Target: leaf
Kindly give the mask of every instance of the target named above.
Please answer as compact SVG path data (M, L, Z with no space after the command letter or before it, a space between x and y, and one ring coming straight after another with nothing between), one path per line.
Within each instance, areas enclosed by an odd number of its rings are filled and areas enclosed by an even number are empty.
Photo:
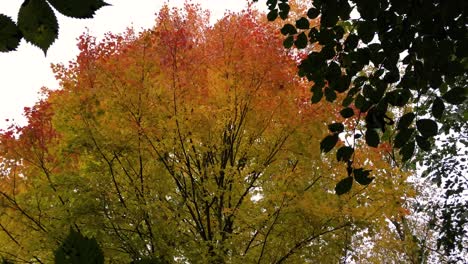
M317 85L317 82L313 87L312 89L313 95L311 99L311 102L314 103L319 103L323 96L323 92L322 87L323 86Z
M342 146L342 147L338 149L336 154L337 160L338 161L342 161L346 162L350 160L352 155L353 155L354 151L355 150L351 147L347 146Z
M338 141L338 137L339 138L337 133L335 133L325 137L321 142L320 144L320 148L322 152L327 153L333 149Z
M418 144L419 148L425 151L430 151L431 149L431 144L428 140L427 138L417 135L416 138L417 146Z
M342 109L340 112L341 116L344 118L348 118L353 116L354 114L354 112L352 108L347 107L347 108Z
M325 93L326 100L329 102L334 102L335 99L336 101L337 96L335 91L329 87L326 87L324 91Z
M441 97L446 101L451 104L456 105L463 103L466 99L466 96L467 88L460 87L456 87L450 90Z
M22 35L20 31L17 26L10 17L0 14L0 52L8 52L16 50L19 44L22 37Z
M396 148L400 148L406 144L411 137L414 131L414 129L401 129L395 137L394 146Z
M47 0L57 11L66 16L76 18L92 18L97 10L104 6L109 5L101 0L81 0L77 1L69 0Z
M21 6L18 16L18 27L26 40L42 49L45 54L52 43L54 42L58 35L58 25L56 17L51 7L43 0L25 0Z
M294 41L295 46L299 49L303 49L307 47L308 42L306 34L303 32L297 36L297 38L295 42Z
M402 157L402 162L405 162L409 160L413 156L415 147L415 143L414 141L410 141L401 148L400 152L399 152Z
M430 119L421 119L416 122L417 129L423 137L431 137L437 135L438 131L438 127L436 122Z
M290 9L290 5L286 3L279 3L278 6L280 10L279 15L282 20L283 20L287 19Z
M443 100L439 97L437 97L434 101L432 105L431 111L433 116L438 119L440 119L442 116L445 109L445 106Z
M304 17L301 17L300 19L296 21L296 28L301 29L309 29L310 24L309 23L308 19Z
M328 130L329 128L330 132L335 133L340 133L344 131L344 125L341 123L335 123L328 125Z
M346 178L337 183L335 187L335 191L337 195L341 195L346 193L350 191L352 187L353 181L353 177L346 177Z
M374 27L374 22L368 21L360 21L362 22L358 22L358 27L357 31L359 36L363 42L367 44L368 43L373 39L375 34Z
M367 145L372 147L376 147L379 145L380 141L379 135L377 131L373 129L367 129L365 134L365 138Z
M287 49L291 48L293 46L294 42L294 36L288 36L283 42L283 46Z
M295 27L291 24L286 24L282 27L281 32L281 34L286 35L293 35L297 33L297 31Z
M397 129L405 129L409 127L412 123L415 117L415 114L412 112L410 112L403 115L398 122Z
M313 19L315 19L320 13L320 11L318 9L314 8L310 8L307 13L308 18Z
M70 232L63 243L61 245L54 253L55 259L55 263L65 264L86 263L90 263L99 264L104 263L104 258L103 253L98 244L95 238L91 239L85 237L80 233L79 233L70 228Z
M274 21L278 16L278 9L272 9L274 10L270 10L267 15L268 22L269 21Z
M359 168L353 170L354 179L360 184L363 185L367 185L371 183L373 181L374 177L369 177L371 171L369 170L365 170L361 168Z

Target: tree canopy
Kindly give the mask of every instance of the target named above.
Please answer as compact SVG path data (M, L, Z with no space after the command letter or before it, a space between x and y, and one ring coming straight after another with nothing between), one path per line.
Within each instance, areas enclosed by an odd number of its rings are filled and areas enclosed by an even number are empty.
M297 54L285 52L279 34L269 34L275 27L250 10L237 14L228 14L212 26L208 22L208 14L196 6L187 4L184 10L164 8L160 11L153 28L137 34L131 29L122 34L108 34L101 42L86 34L79 38L80 55L68 65L58 64L53 67L62 89L54 91L44 89L43 98L32 108L25 108L26 126L13 125L1 133L0 232L0 256L10 261L47 263L64 258L77 248L90 251L98 243L102 251L91 251L97 263L133 263L334 263L348 259L363 263L379 263L388 259L413 261L421 257L421 248L412 241L412 231L406 227L398 237L389 227L388 220L399 223L409 215L405 202L415 194L406 180L410 172L394 166L384 148L363 147L352 154L356 165L374 164L371 179L367 170L356 169L346 185L334 186L347 173L332 156L320 153L321 138L331 130L341 130L337 125L327 128L326 123L340 117L338 108L322 103L312 105L309 100L308 84L296 76ZM345 145L338 137L337 144Z

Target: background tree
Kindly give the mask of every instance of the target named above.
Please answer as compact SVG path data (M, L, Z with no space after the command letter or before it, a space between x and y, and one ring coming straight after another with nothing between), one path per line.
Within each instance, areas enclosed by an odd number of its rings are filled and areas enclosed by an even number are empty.
M2 170L0 231L1 256L16 261L52 262L54 250L64 243L68 231L96 238L108 263L124 263L153 259L165 263L239 263L338 262L351 255L362 231L379 232L388 226L386 219L395 219L407 213L401 205L413 194L405 179L410 174L392 165L384 148L371 149L364 146L353 154L357 165L374 164L373 185L367 171L356 172L358 184L346 195L336 196L332 188L345 172L331 156L321 156L319 150L320 140L327 132L324 124L339 116L338 111L327 104L309 104L306 82L296 76L296 59L283 50L279 36L267 33L275 26L260 21L253 11L227 15L213 26L209 26L207 13L192 5L186 5L184 10L162 8L153 29L137 34L130 29L122 34L109 34L100 43L87 34L79 40L80 56L68 65L55 65L54 69L63 89L44 92L44 98L34 108L26 109L29 125L3 131L1 144Z

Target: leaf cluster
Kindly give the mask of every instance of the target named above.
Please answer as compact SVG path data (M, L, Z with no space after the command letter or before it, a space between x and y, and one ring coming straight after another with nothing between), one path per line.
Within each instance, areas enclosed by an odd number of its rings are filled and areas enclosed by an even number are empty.
M16 50L22 38L41 49L45 54L49 48L58 36L59 25L55 14L53 10L54 9L63 15L69 17L82 19L85 18L92 18L97 10L104 6L109 5L102 0L25 0L20 7L18 15L18 22L16 23L9 17L0 13L0 52L8 52Z
M368 146L378 147L385 141L389 141L397 149L403 162L411 160L414 156L417 148L424 151L429 151L434 148L431 143L433 137L440 134L438 121L445 116L448 105L459 105L466 101L468 88L458 83L457 78L465 76L468 68L468 48L466 21L468 10L468 3L462 0L450 1L433 0L428 1L380 0L375 1L363 0L317 0L312 3L306 14L297 18L296 23L286 23L280 31L285 37L284 48L306 49L309 53L298 65L298 74L313 83L312 89L312 103L320 102L324 97L326 101L333 103L340 98L343 109L340 113L345 120L354 120L356 111L365 121L365 141ZM268 0L268 20L275 20L278 16L282 19L287 18L290 8L287 0ZM340 132L333 129L332 134L323 139L321 146L322 151L328 152L335 146ZM411 108L424 103L431 111L419 112ZM391 118L389 112L405 113L398 121ZM320 27L310 27L310 21L320 19ZM352 18L350 13L354 10L358 12L358 18ZM349 157L339 154L338 160Z

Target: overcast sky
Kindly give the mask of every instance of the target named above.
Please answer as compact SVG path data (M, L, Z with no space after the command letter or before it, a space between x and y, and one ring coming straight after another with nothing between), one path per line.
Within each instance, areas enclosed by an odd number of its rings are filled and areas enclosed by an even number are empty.
M54 78L49 64L61 62L66 63L75 58L78 52L76 45L76 38L88 28L91 35L101 38L103 34L110 31L115 33L124 31L126 27L132 26L136 29L149 28L154 24L155 14L163 4L167 3L171 6L182 6L185 0L105 0L112 5L101 8L96 14L94 18L84 20L68 18L56 13L59 23L59 37L49 49L46 58L40 49L29 44L23 39L17 51L6 53L0 53L0 129L6 128L7 124L6 119L14 119L16 123L24 124L25 120L21 115L25 106L31 106L37 101L39 89L43 86L55 89L59 86ZM213 22L222 17L226 10L238 11L246 7L248 1L244 0L198 0L193 2L201 4L203 8L211 10ZM0 13L11 17L17 22L17 13L24 0L2 0L0 7Z

